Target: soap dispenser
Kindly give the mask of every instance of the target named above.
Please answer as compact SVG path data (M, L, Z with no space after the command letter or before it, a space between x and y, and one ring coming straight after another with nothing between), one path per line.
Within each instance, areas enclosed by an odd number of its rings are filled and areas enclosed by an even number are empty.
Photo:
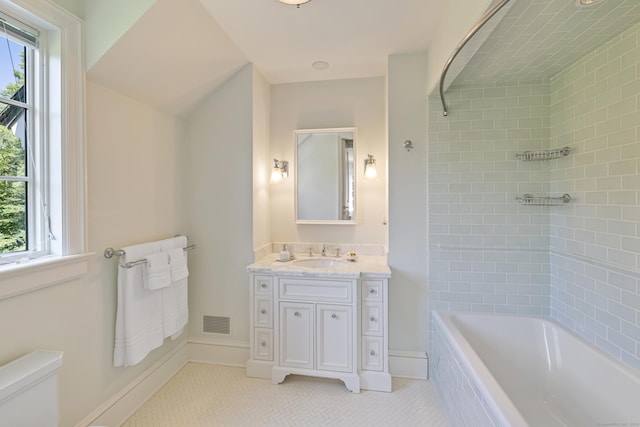
M279 260L282 261L288 261L291 259L291 255L289 251L287 249L287 245L285 244L283 244L282 250L279 255Z

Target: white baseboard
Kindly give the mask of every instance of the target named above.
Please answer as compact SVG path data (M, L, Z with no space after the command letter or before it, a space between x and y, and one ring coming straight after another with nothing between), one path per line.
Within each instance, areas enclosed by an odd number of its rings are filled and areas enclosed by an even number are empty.
M120 426L128 418L189 361L188 344L186 340L182 345L176 348L149 368L118 393L100 406L75 426L82 427L92 425L102 425L114 427Z
M389 369L392 377L398 377L418 379L428 379L428 359L425 352L416 351L390 350L389 353Z
M246 363L249 358L249 344L244 342L197 338L190 338L156 363L133 381L126 387L82 420L76 427L84 427L90 425L107 425L113 427L119 426L124 422L161 387L189 362L206 363L228 366L241 367L246 367ZM389 355L390 374L394 377L400 377L420 379L427 379L427 357L424 352L412 351L390 350Z
M245 367L250 354L249 343L247 342L197 338L189 338L189 361L192 362L216 364L226 366Z

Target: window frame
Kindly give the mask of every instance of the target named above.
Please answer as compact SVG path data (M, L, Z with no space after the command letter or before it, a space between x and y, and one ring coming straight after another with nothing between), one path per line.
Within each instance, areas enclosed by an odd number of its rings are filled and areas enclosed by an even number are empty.
M44 68L42 84L44 105L36 105L36 114L46 114L50 117L59 117L61 120L50 120L46 125L33 131L47 140L46 161L40 166L48 179L49 197L49 214L50 230L56 239L50 241L50 254L27 262L0 265L0 299L6 298L55 284L67 282L88 272L89 258L95 254L86 253L86 220L84 114L85 81L82 21L51 2L35 2L24 0L0 0L0 11L40 31L40 49L45 49L46 57L41 64L33 64Z
M26 97L22 102L1 97L2 103L23 109L25 116L24 142L25 146L25 177L12 176L16 179L4 179L10 181L24 182L26 187L26 250L4 253L0 253L0 265L11 263L24 258L39 258L50 254L49 235L47 231L47 224L49 197L49 191L47 172L47 143L42 131L47 125L47 107L42 96L44 92L42 88L46 81L46 77L40 65L46 62L46 48L34 47L20 41L9 35L9 39L23 46L25 54L25 75ZM46 36L40 39L42 45L46 47Z

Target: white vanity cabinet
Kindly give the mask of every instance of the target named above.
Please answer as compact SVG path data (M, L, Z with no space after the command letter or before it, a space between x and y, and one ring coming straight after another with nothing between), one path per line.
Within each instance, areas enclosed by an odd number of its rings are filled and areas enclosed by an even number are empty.
M250 359L247 363L247 376L263 378L270 378L274 384L280 383L290 374L341 379L348 389L356 393L363 389L382 391L391 391L391 378L388 368L388 350L387 305L388 277L368 277L364 274L350 275L295 274L274 270L274 274L264 274L268 270L261 269L259 274L251 271L251 304Z
M296 277L278 277L277 280L279 315L274 321L277 343L277 363L272 369L271 378L274 383L281 383L287 375L294 374L338 378L342 380L349 390L357 393L361 390L355 357L357 353L357 321L354 317L356 313L356 300L358 280L352 279L306 278Z

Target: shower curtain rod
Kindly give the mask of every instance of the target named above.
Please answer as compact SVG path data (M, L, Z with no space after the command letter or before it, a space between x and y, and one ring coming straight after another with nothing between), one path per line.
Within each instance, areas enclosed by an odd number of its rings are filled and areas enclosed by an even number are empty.
M447 74L452 63L462 49L475 34L505 5L511 0L502 0L496 4L489 10L485 14L466 35L456 47L444 66L441 74L439 90L443 109L443 115L448 116L448 109L444 94L444 82Z

